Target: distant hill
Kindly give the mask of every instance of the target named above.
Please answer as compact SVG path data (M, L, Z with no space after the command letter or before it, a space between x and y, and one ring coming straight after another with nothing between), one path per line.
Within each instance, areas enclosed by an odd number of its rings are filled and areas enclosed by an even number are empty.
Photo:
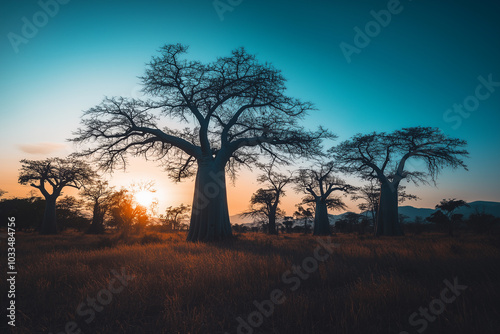
M457 209L455 213L459 214L463 214L465 218L476 212L490 214L496 217L500 217L500 202L480 201L469 202L469 207L464 207ZM423 219L429 216L437 210L430 208L418 208L411 206L399 206L399 213L408 216L407 221L411 222L415 220L418 215ZM254 225L252 217L243 217L239 214L230 216L230 220L232 224L239 224ZM336 215L329 214L330 224L334 225L336 221L344 216L347 212ZM282 222L278 218L277 222Z

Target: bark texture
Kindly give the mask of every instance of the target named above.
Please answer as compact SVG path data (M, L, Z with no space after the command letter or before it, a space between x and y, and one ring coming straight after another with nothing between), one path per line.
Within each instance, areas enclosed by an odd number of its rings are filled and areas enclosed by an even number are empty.
M330 226L328 216L327 203L323 200L320 199L316 201L316 203L314 222L314 230L313 235L330 235Z
M378 211L376 224L375 235L380 236L384 235L387 236L398 236L403 235L403 231L400 222L399 224L398 209L398 198L397 185L393 186L388 183L382 183L381 188Z
M57 196L48 196L44 199L46 200L45 205L45 210L40 232L42 234L57 234L58 232L56 213L56 202Z
M232 236L227 203L226 185L224 167L218 166L213 162L207 163L199 163L196 176L194 197L193 201L189 232L187 239L189 241L209 241L226 239Z

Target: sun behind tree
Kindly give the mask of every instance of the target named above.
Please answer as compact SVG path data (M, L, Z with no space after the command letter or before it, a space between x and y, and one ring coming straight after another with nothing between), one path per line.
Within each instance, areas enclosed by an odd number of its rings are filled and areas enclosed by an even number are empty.
M134 194L134 197L138 204L147 208L149 208L154 201L155 201L155 197L153 192L149 190L142 190Z

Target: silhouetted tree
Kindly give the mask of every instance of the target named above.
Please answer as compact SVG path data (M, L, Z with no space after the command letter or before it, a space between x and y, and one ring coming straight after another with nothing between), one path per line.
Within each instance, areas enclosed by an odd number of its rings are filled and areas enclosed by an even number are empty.
M1 189L0 190L0 197L1 197L6 193L8 192Z
M172 230L176 230L180 228L180 223L181 219L183 219L187 217L187 213L189 212L191 206L182 204L176 207L170 206L166 209L165 214L164 223L168 228L169 226Z
M92 209L92 221L88 231L88 233L95 234L101 234L105 232L104 219L110 207L114 191L114 187L109 187L108 182L103 180L98 179L92 183L85 186L81 192L81 194L87 201L88 206Z
M298 211L295 211L293 215L296 219L301 220L301 218L304 222L304 234L307 234L309 230L309 226L308 224L314 215L313 211L310 207L306 208L305 209L302 205L298 205L297 210Z
M249 211L243 214L253 216L262 214L266 216L268 220L267 231L270 234L277 234L276 223L276 219L277 215L284 216L284 212L278 208L281 198L285 196L284 187L293 181L293 173L290 172L286 175L274 170L274 161L269 164L258 164L258 166L265 172L257 177L257 181L266 185L268 189L260 189L251 197L251 207Z
M40 190L45 199L46 206L41 228L40 232L43 234L55 234L58 232L56 215L56 201L65 187L71 187L79 189L85 184L91 182L95 174L87 163L73 158L49 158L44 160L21 160L22 165L19 176L18 183L25 185L27 184Z
M111 196L110 213L111 218L107 224L116 228L127 234L131 232L140 233L148 223L149 217L147 214L147 208L135 202L133 193L125 189L121 189L120 191L117 191Z
M40 229L41 224L44 214L45 200L38 196L30 195L29 197L23 198L18 198L2 199L0 202L0 218L4 223L8 222L8 217L16 217L16 229L19 231L28 231L36 229Z
M460 207L464 206L469 207L469 206L466 202L462 200L452 199L444 199L438 204L437 204L435 208L444 211L447 217L449 226L449 235L453 237L455 221L457 217L453 217L453 212Z
M147 67L145 75L141 79L144 86L144 92L153 97L151 101L129 100L122 98L105 99L103 103L85 112L83 118L83 127L79 129L73 141L83 143L89 142L94 145L81 154L95 156L103 168L111 169L126 163L126 154L161 159L170 176L176 181L196 175L194 195L188 241L222 239L231 235L227 202L225 174L227 170L233 178L238 166L252 164L257 160L256 148L260 149L260 154L271 156L281 161L298 156L312 156L319 152L321 138L330 137L329 132L320 128L317 132L307 131L298 124L308 111L313 110L312 104L287 96L284 76L271 65L260 63L242 48L233 51L231 56L219 58L215 61L207 64L183 58L188 49L185 45L166 45L160 49L160 56L154 57ZM165 127L161 117L168 119L174 118L191 125L181 130Z
M375 224L376 220L379 203L380 193L380 186L376 185L375 180L370 180L369 184L359 188L356 188L356 192L352 197L353 200L361 200L365 201L357 205L361 211L369 211L372 219L372 223ZM405 191L406 186L399 185L398 192L398 202L401 203L408 200L416 200L420 199L415 195L409 194Z
M242 216L249 216L255 219L262 220L265 226L265 231L270 234L276 234L276 217L283 217L285 213L278 207L280 194L279 195L280 190L274 189L264 189L260 188L253 194L250 201L251 205L249 210L243 213L242 212Z
M293 224L293 217L291 216L285 216L284 219L283 224L285 227L287 233L291 233Z
M330 234L330 226L328 216L328 209L345 209L346 206L340 198L331 196L334 191L341 191L347 194L355 188L345 183L345 181L334 175L334 166L332 162L323 164L317 168L300 169L299 174L295 181L297 185L296 190L307 194L302 203L309 203L313 204L315 208L314 221L314 235L326 235Z
M78 199L73 196L65 196L58 200L56 205L57 213L57 220L60 230L71 228L81 231L85 230L89 228L89 219L85 217L83 213L84 207L83 201Z
M462 167L468 169L461 158L467 156L468 152L464 148L467 143L463 140L448 137L437 128L425 127L414 127L398 130L388 134L384 133L374 133L366 135L359 134L331 149L335 162L342 171L357 174L367 180L377 179L381 188L379 200L379 207L375 231L376 235L402 235L403 232L398 220L398 190L400 182L404 179L417 183L425 183L434 182L442 168L449 166L453 168ZM426 171L413 171L406 168L406 163L411 159L421 159L426 165Z
M362 200L362 203L358 204L358 208L362 211L369 211L372 218L372 222L375 223L377 208L378 210L378 202L380 194L380 188L372 179L369 184L363 186L356 189L356 192L351 196L352 200Z

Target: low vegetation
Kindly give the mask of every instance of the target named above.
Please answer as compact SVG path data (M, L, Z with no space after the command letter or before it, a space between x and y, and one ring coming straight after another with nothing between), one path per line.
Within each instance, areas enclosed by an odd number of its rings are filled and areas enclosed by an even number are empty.
M285 302L274 306L274 310L259 326L251 328L254 333L397 333L404 331L415 334L420 327L409 324L409 316L440 296L446 279L453 282L454 278L467 287L435 320L429 322L425 333L495 333L500 326L500 289L497 284L500 273L500 237L463 234L451 238L443 234L428 233L390 238L351 234L334 235L331 240L335 245L330 256L292 291L293 266L303 266L304 259L313 256L319 237L297 234L272 236L259 233L236 234L235 239L217 243L187 243L185 232L153 233L131 236L122 234L89 235L68 231L56 236L44 236L20 232L17 236L17 260L18 272L16 285L17 321L11 333L63 333L67 323L74 321L83 333L238 333L238 317L247 321L250 314L258 310L253 303L268 300L273 289L283 290ZM87 325L90 315L78 315L77 307L107 288L114 276L113 270L135 276L120 292L112 295L112 299ZM2 280L0 284L4 292L6 281ZM320 237L325 244L330 237ZM323 248L321 255L328 254Z

